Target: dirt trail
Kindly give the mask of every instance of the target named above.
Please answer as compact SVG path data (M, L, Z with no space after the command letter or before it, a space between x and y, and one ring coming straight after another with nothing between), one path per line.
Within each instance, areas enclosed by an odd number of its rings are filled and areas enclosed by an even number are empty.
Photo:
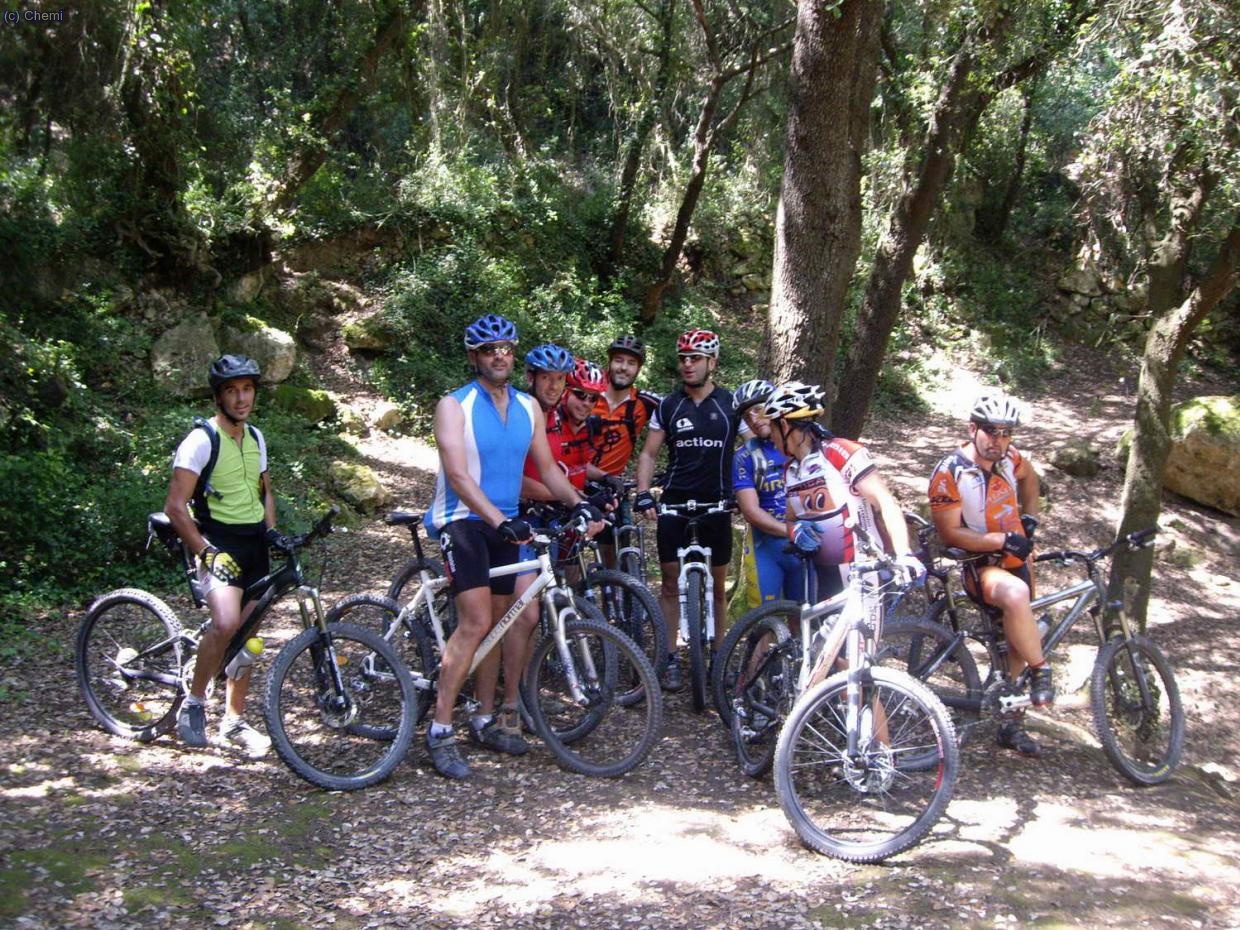
M1240 601L1240 522L1171 498L1163 517L1182 564L1160 561L1151 632L1172 658L1190 717L1186 765L1166 786L1131 789L1080 734L1089 721L1070 706L1033 720L1047 753L1040 761L1021 760L980 739L964 749L963 775L947 815L925 843L881 867L859 867L813 855L799 846L775 804L771 784L741 776L717 720L692 714L685 694L669 696L667 735L645 766L619 781L590 780L561 772L541 748L518 761L469 752L477 776L466 785L434 777L419 746L389 782L361 794L328 794L309 789L273 758L248 763L214 750L188 752L167 738L145 746L115 741L93 726L76 692L69 652L1 669L8 685L25 691L0 719L0 926L26 929L232 926L267 930L391 927L637 928L958 927L1232 927L1240 925L1240 787L1211 767L1236 767L1240 742L1233 657L1240 642L1234 623ZM1081 433L1108 451L1131 415L1131 400L1102 363L1073 365L1049 379L1057 398L1034 398L1035 418L1021 444L1044 460L1052 446ZM929 417L881 423L868 438L896 492L910 506L919 502L928 470L960 433L956 395ZM1122 475L1114 465L1092 480L1046 471L1050 506L1042 538L1044 546L1099 544L1114 525ZM407 552L407 538L374 520L332 541L326 597L383 586ZM373 435L358 448L405 507L424 506L430 487L431 450L412 439ZM1087 671L1089 654L1081 640L1061 671L1068 693ZM367 401L338 359L338 389ZM70 644L79 614L56 630ZM272 644L293 630L287 615Z

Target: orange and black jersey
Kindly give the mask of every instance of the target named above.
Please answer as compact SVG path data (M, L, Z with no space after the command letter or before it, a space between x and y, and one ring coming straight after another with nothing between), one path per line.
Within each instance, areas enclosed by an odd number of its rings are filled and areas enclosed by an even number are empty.
M960 507L962 524L978 533L999 532L1025 534L1020 519L1021 515L1018 492L1018 481L1032 467L1013 445L991 471L972 462L961 447L945 456L936 467L929 481L928 493L931 511L938 512L955 507ZM1006 553L999 564L1006 568L1014 568L1024 564L1023 560Z

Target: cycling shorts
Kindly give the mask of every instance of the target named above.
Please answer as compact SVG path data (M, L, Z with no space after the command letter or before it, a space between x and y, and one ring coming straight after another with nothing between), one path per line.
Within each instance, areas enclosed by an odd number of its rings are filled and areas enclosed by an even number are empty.
M446 572L456 593L487 586L494 595L512 595L515 584L515 575L509 575L497 578L490 578L491 568L514 564L519 559L519 544L503 540L496 529L480 520L464 519L450 522L440 532L439 541Z
M726 513L717 513L698 518L698 542L711 549L711 563L713 567L729 565L732 555L732 536L730 515ZM677 549L687 545L689 520L684 517L662 513L658 518L657 531L657 547L660 564L678 562Z
M752 530L753 541L751 550L757 575L757 585L763 603L781 598L800 601L804 598L805 562L796 553L787 551L789 543L786 537L771 535L758 530Z
M231 586L244 590L266 576L270 571L268 545L265 538L265 525L240 524L231 530L226 524L212 523L203 537L219 551L229 553L240 565L242 572L241 577L230 583L225 582L210 573L200 561L197 565L197 581L203 596L217 589Z

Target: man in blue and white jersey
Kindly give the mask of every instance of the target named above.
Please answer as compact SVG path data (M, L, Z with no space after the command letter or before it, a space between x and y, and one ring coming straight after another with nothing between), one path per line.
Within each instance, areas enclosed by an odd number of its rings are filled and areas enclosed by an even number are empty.
M659 451L667 444L669 459L662 497L664 503L683 504L692 501L708 503L730 500L733 450L738 428L732 393L714 383L713 375L718 363L720 340L713 331L693 329L678 338L677 351L682 387L663 398L651 414L646 440L638 459L634 508L648 519L656 516L656 502L650 491ZM667 622L669 645L676 643L679 634L678 563L677 550L685 544L689 520L675 515L659 515L657 526L657 542L661 572L660 602ZM726 617L724 589L733 546L729 515L721 512L699 521L699 541L711 550L715 617ZM683 689L683 679L675 652L669 654L663 674L663 688L672 691Z
M804 597L805 567L802 559L788 550L785 521L786 502L784 472L787 458L772 442L770 421L763 412L763 405L775 389L770 381L759 379L743 383L734 393L735 408L751 434L736 452L733 465L733 489L738 507L748 524L743 564L746 575L749 607L782 598L799 601Z
M488 314L466 327L464 344L477 378L438 401L433 428L441 462L433 503L424 520L428 532L438 538L453 589L458 624L442 655L434 717L427 731L427 747L437 772L452 779L468 778L470 770L458 751L452 726L452 713L479 644L512 603L514 576L490 579L490 569L518 561L518 545L532 537L529 525L517 515L523 468L527 453L534 459L544 484L563 502L577 507L572 516L586 515L593 523L602 515L585 501L554 462L546 439L544 414L533 398L509 385L517 339L516 326L501 316ZM524 752L526 744L501 731L493 712L500 651L492 650L478 668L479 712L470 719L470 737L486 748L514 753Z

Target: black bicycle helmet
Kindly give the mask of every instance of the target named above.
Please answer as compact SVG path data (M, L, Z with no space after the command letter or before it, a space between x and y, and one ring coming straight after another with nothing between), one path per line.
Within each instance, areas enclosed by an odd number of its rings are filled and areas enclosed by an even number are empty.
M626 334L618 337L611 343L607 350L608 358L616 352L622 351L635 356L644 363L646 357L643 342L635 336L630 334Z
M238 378L252 378L257 387L261 376L260 368L257 362L248 356L228 354L222 356L211 363L208 372L208 382L213 393L217 393L221 385L230 380Z
M774 390L774 385L769 381L762 379L755 379L743 383L734 391L734 402L737 415L742 414L750 408L767 400Z

